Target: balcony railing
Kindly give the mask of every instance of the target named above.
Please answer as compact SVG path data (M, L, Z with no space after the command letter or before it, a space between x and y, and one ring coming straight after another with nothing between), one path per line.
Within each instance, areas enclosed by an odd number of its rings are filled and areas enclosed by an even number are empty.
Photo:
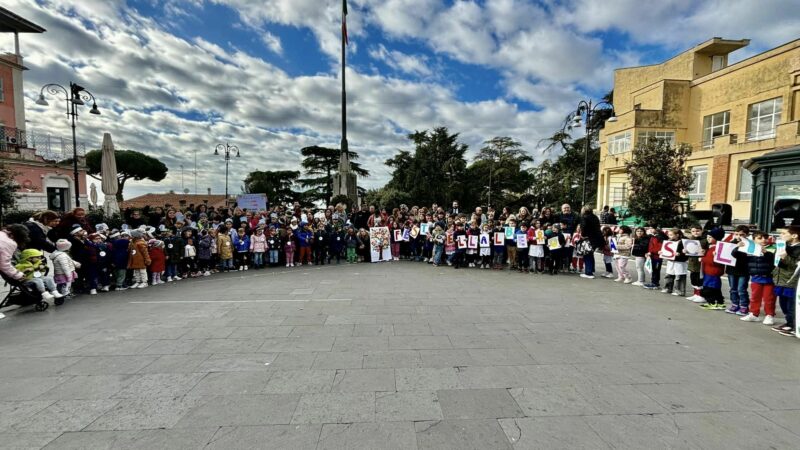
M34 149L36 155L48 161L59 162L73 158L73 150L72 139L59 136L54 136L49 133L6 127L0 127L0 134L2 138L0 141L0 152L7 152L18 151L22 148ZM78 143L77 150L78 156L85 156L86 151L84 143Z

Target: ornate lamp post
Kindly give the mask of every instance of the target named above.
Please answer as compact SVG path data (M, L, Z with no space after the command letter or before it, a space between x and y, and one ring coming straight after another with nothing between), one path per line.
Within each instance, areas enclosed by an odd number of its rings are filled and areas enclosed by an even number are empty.
M224 152L225 164L225 201L227 206L228 198L228 182L229 162L231 158L231 153L235 153L235 157L240 157L240 152L238 146L227 144L218 144L215 149L214 154L218 156L220 151Z
M613 105L606 101L601 101L595 104L590 100L581 100L578 104L576 112L567 126L571 128L580 128L582 119L585 114L586 131L584 161L582 196L582 201L581 206L584 206L586 202L586 181L588 166L588 153L590 148L592 132L592 115L597 111L600 106L605 106L599 109L610 109L613 115L606 121L615 123L617 119L613 111Z
M70 81L69 90L58 84L47 84L42 87L38 99L34 102L38 105L49 106L44 94L46 90L50 95L64 94L66 103L68 120L71 120L73 152L74 185L75 195L75 207L80 207L78 160L77 148L76 129L76 124L78 116L78 106L82 106L91 100L92 106L89 112L91 114L99 115L100 111L98 110L95 98L90 92L83 87Z

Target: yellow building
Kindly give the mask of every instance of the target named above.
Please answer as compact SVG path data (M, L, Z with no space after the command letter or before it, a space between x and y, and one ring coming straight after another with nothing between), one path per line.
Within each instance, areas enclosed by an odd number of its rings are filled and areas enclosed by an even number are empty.
M624 206L628 196L628 181L624 163L630 160L632 147L652 136L690 145L694 148L687 165L696 176L695 184L688 194L694 209L709 210L714 203L732 204L734 221L751 222L752 175L747 169L747 161L772 151L786 149L800 145L800 39L751 57L729 66L727 62L729 54L748 45L750 40L729 40L713 38L661 64L615 70L614 103L617 122L607 122L599 137L601 147L598 186L598 205Z

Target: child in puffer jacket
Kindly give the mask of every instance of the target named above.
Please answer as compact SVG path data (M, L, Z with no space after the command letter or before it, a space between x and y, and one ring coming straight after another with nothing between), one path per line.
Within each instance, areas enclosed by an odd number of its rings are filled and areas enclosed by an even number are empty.
M129 232L125 231L121 233L112 234L112 263L115 275L115 291L123 291L127 289L126 281L128 270L127 268L129 255L128 249L130 241L130 237Z
M630 284L632 280L627 270L627 264L631 256L634 242L630 235L631 235L631 229L627 226L621 226L619 229L619 233L617 239L617 253L614 257L617 266L618 276L614 281L618 282L622 281L626 284Z
M267 250L267 238L264 234L264 228L259 226L256 230L255 234L250 238L250 250L252 254L252 264L255 270L264 267L264 255Z
M161 240L152 239L148 241L148 249L151 260L150 269L152 281L151 285L165 284L165 282L162 278L162 274L165 270L166 264L166 257L164 249L164 244Z
M70 296L72 283L78 279L77 269L80 267L80 263L72 259L68 252L73 245L66 239L59 239L56 243L56 251L50 255L54 268L54 280L60 293L64 296ZM126 250L126 258L127 256L127 248Z
M212 267L212 247L214 247L214 239L208 232L208 230L203 230L197 244L198 264L199 271L205 276L210 276Z

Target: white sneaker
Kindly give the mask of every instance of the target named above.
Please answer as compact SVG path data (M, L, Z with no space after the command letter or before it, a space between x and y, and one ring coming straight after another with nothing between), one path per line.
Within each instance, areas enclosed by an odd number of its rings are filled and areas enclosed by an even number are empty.
M591 275L587 275L584 273L580 274L581 279L582 278L589 279L595 279L595 276Z
M103 286L100 290L104 292L109 292L110 288L110 286Z
M659 292L667 294L670 292L668 289L663 289Z
M609 279L614 277L613 273L607 273L601 276L604 278L608 278Z
M244 268L245 271L249 270L249 266L245 265Z
M286 267L290 267L290 263L289 265L287 262Z
M758 316L756 316L752 313L748 313L747 315L740 318L741 321L750 322L759 322L760 320Z
M0 319L2 319L6 317L5 314L1 313L0 314Z
M774 317L770 315L766 315L762 323L765 325L771 326L774 325Z
M97 295L97 290L95 289L91 289L89 294L92 295Z
M625 279L624 284L631 284L632 282L632 280L630 279Z
M670 295L676 296L680 296L682 294L679 292L675 291Z
M173 278L171 277L167 277L167 280L165 281L169 282L173 282Z
M695 295L693 299L691 301L694 303L699 303L697 304L706 303L706 299L698 295Z
M640 287L644 285L642 282L636 281L637 282L632 282L631 285L634 286L638 286Z
M206 277L211 275L212 274L208 271L206 271L203 273L204 274L202 275Z
M149 287L148 286L148 284L146 283L140 283L138 287L140 289Z
M129 288L122 287L118 287L114 289L116 290L114 291L124 291L128 289Z
M63 298L64 296L64 295L57 291L54 291L50 294L55 298Z
M178 276L175 276L174 279L174 281L180 281L182 278Z
M51 302L49 301L53 301L54 297L51 293L47 292L45 292L41 294L41 298L46 301Z

